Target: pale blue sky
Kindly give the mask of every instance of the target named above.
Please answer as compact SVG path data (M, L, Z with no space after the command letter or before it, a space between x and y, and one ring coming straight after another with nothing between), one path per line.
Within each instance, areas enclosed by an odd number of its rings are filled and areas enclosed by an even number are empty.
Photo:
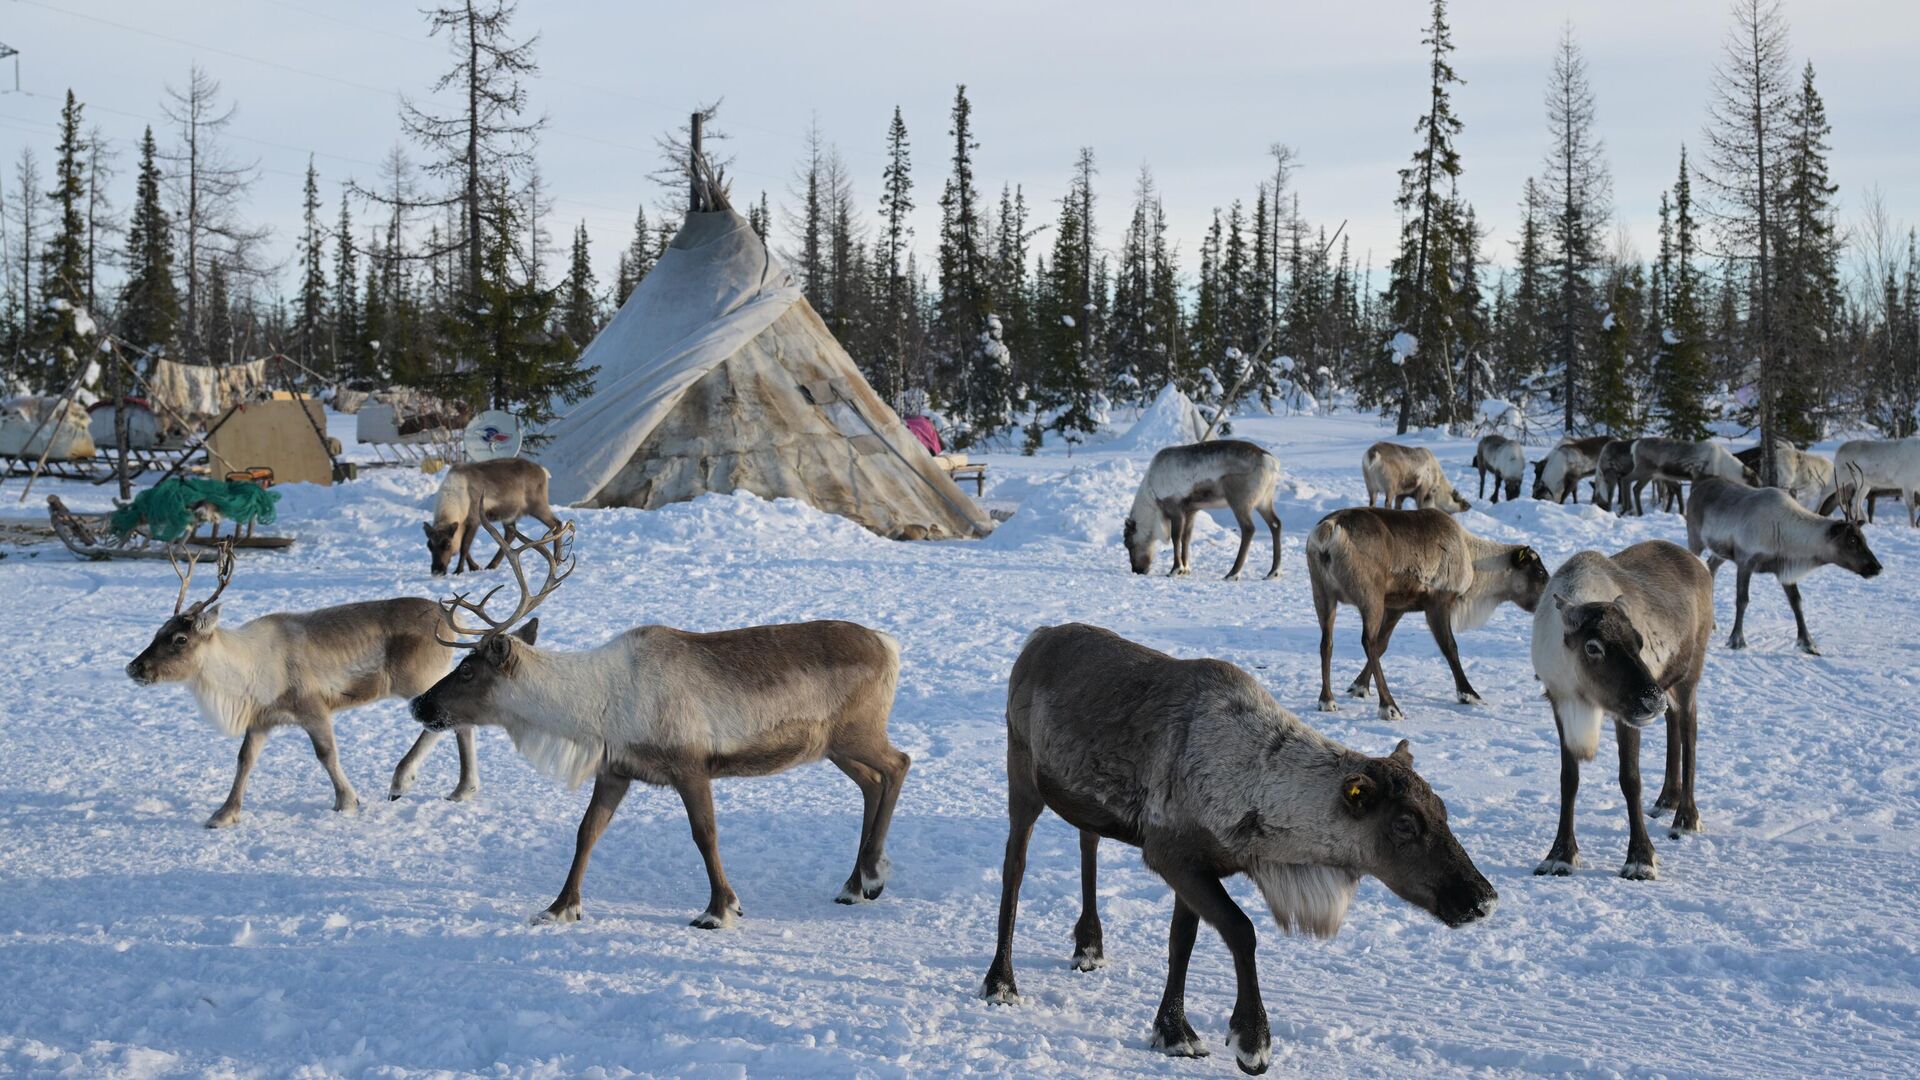
M864 207L875 206L886 125L897 102L913 135L920 251L931 251L933 208L947 170L947 114L956 81L968 83L980 144L975 171L984 188L1020 182L1050 220L1079 146L1091 144L1099 158L1102 242L1116 245L1137 167L1152 164L1190 268L1211 207L1251 196L1268 170L1267 145L1282 140L1298 149L1301 211L1317 224L1347 221L1357 254L1383 266L1393 244L1395 173L1413 149L1412 125L1423 104L1425 0L1318 3L973 2L941 5L873 2L595 3L522 0L520 26L542 34L533 104L551 117L540 158L556 203L555 236L586 219L604 278L627 235L635 203L664 196L645 176L657 163L652 140L699 100L726 97L720 125L732 131L737 202L767 190L778 205L811 116L845 153ZM395 92L421 93L446 60L412 3L368 0L0 0L0 40L21 50L21 94L0 94L0 155L11 200L11 161L25 141L49 158L60 95L73 86L109 137L126 145L118 202L130 198L132 145L167 81L179 84L198 59L239 105L231 148L263 165L253 212L290 245L307 151L315 153L330 204L348 174L367 179L398 135ZM1621 220L1644 256L1651 251L1657 194L1672 182L1679 144L1699 144L1710 69L1729 19L1722 0L1458 0L1453 6L1465 195L1495 230L1492 258L1506 260L1524 177L1539 170L1546 141L1542 98L1554 45L1570 21L1587 55ZM1795 64L1812 59L1834 124L1833 169L1849 219L1875 184L1902 223L1920 217L1920 8L1897 0L1787 0Z

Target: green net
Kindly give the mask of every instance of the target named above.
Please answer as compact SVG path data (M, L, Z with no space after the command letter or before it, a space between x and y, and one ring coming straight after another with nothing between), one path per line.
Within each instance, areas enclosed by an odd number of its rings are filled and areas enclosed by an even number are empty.
M113 512L110 527L116 536L124 537L143 524L154 541L169 542L183 537L194 523L193 507L202 503L211 504L223 520L232 523L273 523L280 493L264 489L251 482L188 478L171 478L137 494L132 503Z

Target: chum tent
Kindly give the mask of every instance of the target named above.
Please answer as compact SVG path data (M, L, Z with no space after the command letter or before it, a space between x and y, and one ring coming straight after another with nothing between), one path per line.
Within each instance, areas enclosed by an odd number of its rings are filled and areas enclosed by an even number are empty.
M713 492L748 491L767 498L795 497L894 539L943 539L985 536L993 523L957 486L867 382L786 272L743 218L725 208L690 214L667 250L581 357L582 366L597 366L592 393L546 429L550 440L533 455L551 473L550 492L555 504L652 508Z

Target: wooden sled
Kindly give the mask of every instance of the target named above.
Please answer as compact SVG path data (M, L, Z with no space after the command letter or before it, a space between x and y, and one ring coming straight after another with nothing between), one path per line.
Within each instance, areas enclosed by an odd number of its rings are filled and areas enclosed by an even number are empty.
M140 529L123 538L114 538L106 531L106 515L83 516L72 513L57 495L49 494L48 507L53 531L63 544L78 557L92 561L120 558L168 558L173 544L157 542ZM175 543L212 547L224 542L237 549L280 550L290 547L295 541L292 537L252 535L250 528L236 527L234 535L220 538L217 522L211 535L202 537L193 532Z

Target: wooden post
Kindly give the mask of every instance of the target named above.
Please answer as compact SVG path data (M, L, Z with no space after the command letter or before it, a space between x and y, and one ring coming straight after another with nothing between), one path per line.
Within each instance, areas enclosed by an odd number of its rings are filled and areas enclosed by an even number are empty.
M690 157L688 165L689 183L689 212L698 212L702 209L700 195L701 180L700 171L700 163L702 152L702 138L703 116L702 112L696 111L691 114L690 123L689 151Z
M119 499L125 501L131 498L130 475L128 469L128 458L130 450L130 419L127 413L127 401L131 388L124 382L120 368L122 362L116 346L109 340L109 355L114 362L108 366L111 376L108 382L114 403L114 433L116 448L116 462L115 469Z

